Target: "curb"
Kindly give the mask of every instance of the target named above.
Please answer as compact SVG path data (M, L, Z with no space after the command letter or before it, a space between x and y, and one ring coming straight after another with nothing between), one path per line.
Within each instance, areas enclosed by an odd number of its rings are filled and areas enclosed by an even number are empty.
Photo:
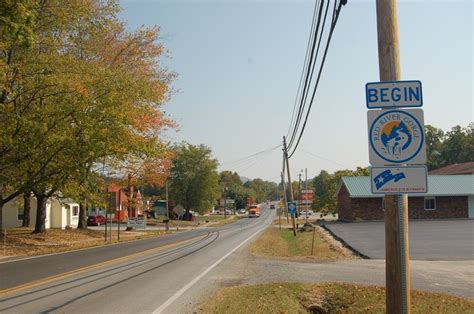
M319 225L324 229L334 238L338 241L346 248L353 252L356 255L363 259L371 259L370 257L360 252L347 243L347 242L340 237L338 236L324 224Z

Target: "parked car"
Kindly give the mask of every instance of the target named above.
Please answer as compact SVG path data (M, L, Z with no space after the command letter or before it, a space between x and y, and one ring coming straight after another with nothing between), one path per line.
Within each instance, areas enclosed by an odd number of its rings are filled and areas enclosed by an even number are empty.
M88 226L99 226L105 224L106 224L106 220L105 216L101 215L98 215L94 216L88 216L87 223Z

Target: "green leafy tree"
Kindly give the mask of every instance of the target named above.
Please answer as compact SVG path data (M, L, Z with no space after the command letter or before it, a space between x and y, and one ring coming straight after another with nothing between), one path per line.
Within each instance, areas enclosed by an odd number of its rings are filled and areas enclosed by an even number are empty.
M171 198L184 207L187 212L194 210L203 213L214 205L216 200L220 196L219 178L217 170L218 162L212 156L211 149L203 145L194 145L187 143L182 143L175 146L175 157L171 169L170 182L169 189Z
M441 154L441 150L445 136L443 131L437 128L430 125L426 125L425 128L426 147L427 157L427 165L429 170L438 168L442 166L444 162L442 160Z
M159 135L162 128L174 126L161 110L161 106L169 97L169 86L174 76L159 66L159 58L165 49L157 42L159 28L141 29L134 32L127 32L124 24L117 18L118 7L115 1L92 1L70 0L66 6L59 0L45 1L22 1L16 3L28 5L19 10L14 4L10 9L2 12L11 15L22 13L34 15L16 36L0 36L0 61L4 66L0 89L0 187L0 219L3 204L24 192L31 191L36 195L38 206L35 232L44 232L45 206L47 199L61 190L67 191L72 184L84 185L100 160L107 159L109 168L120 168L138 159L144 161L162 157L166 146L161 143ZM16 27L14 23L26 23L21 16L8 19L2 17L0 24L1 29ZM22 35L28 30L32 30L33 36ZM34 37L25 44L26 37Z
M370 175L369 168L357 167L356 170L339 170L330 175L326 170L322 170L318 176L313 179L313 183L315 190L315 200L313 201L312 208L324 214L336 213L337 207L337 198L336 193L342 177L347 176L366 176Z

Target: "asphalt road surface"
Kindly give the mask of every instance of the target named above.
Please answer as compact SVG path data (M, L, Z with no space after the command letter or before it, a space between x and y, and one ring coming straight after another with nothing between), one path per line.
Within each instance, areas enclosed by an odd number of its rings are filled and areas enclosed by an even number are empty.
M186 300L188 294L196 294L201 280L211 275L215 267L256 238L271 222L276 212L263 205L261 218L246 219L218 228L185 232L162 238L141 240L137 242L97 248L67 253L0 263L1 290L0 295L0 312L25 313L51 312L68 313L103 313L107 312L134 313L140 312L155 313L175 313ZM171 243L179 243L171 247Z
M474 220L433 220L429 221L409 221L409 233L410 259L415 260L450 261L474 260ZM385 243L384 222L362 222L360 223L339 223L326 225L331 231L360 253L374 259L385 259Z

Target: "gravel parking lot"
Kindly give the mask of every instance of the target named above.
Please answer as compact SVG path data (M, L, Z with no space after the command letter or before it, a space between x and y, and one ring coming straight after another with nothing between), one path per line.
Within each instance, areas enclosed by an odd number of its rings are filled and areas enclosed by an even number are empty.
M410 260L428 260L451 261L474 260L474 220L434 220L430 221L409 221ZM385 245L384 222L361 222L359 223L341 223L327 224L326 227L352 247L359 252L373 259L385 259Z

